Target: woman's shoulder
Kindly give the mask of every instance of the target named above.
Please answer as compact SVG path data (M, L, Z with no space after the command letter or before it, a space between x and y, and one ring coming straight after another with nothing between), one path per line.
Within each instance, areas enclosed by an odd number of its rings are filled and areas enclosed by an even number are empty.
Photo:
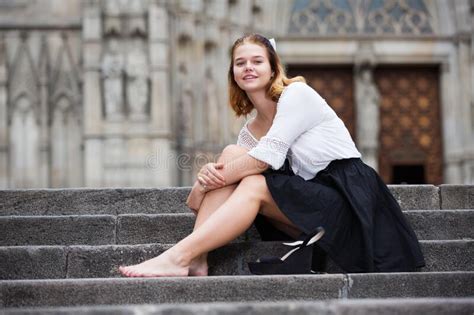
M308 88L310 88L305 82L297 81L295 82L293 82L286 86L283 92L285 92L289 90L304 90Z
M297 82L293 82L287 85L280 96L279 102L285 102L286 99L289 102L297 101L301 99L306 101L310 100L319 101L324 100L311 86L304 82L298 81Z

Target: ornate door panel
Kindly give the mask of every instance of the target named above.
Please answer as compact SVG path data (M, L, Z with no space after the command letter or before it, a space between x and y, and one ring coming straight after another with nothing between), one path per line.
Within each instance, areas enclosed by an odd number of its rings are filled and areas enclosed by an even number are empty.
M386 183L418 183L441 184L443 180L442 165L442 144L439 93L439 73L436 67L380 67L375 70L374 77L381 96L380 103L380 124L379 173Z
M344 122L354 140L356 135L355 130L354 88L353 79L353 71L352 67L337 66L339 67L303 66L288 66L288 76L292 77L300 75L304 76L308 84L314 88L327 102Z

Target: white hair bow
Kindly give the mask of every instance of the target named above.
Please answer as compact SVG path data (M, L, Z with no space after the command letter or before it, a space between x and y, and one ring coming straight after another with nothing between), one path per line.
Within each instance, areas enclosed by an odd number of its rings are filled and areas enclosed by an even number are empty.
M274 50L276 51L276 43L274 38L273 38L269 39L269 40Z

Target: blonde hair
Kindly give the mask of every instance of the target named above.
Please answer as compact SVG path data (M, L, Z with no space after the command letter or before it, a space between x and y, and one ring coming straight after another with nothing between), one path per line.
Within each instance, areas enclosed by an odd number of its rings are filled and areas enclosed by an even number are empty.
M305 78L301 76L297 76L292 78L287 77L285 69L281 63L280 59L269 40L260 34L249 34L237 39L234 43L230 51L230 58L231 60L228 73L228 82L229 104L238 117L249 114L253 110L254 106L248 97L245 91L240 88L235 81L233 69L234 63L234 53L236 48L245 43L252 43L260 45L266 50L271 69L274 74L268 85L267 94L273 101L278 102L279 99L282 92L286 86L293 82L306 82Z

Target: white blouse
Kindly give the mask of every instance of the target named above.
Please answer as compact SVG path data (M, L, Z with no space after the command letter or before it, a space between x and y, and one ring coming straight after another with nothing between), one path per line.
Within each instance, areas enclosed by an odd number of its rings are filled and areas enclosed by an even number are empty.
M238 136L237 144L248 149L248 154L256 159L267 163L275 170L282 167L287 156L294 174L300 176L306 180L312 179L320 171L324 169L334 160L350 158L360 158L361 156L343 122L326 102L313 88L302 82L294 82L287 86L282 93L277 104L276 113L272 125L266 135L259 140L252 135L247 126L250 120L245 123Z

